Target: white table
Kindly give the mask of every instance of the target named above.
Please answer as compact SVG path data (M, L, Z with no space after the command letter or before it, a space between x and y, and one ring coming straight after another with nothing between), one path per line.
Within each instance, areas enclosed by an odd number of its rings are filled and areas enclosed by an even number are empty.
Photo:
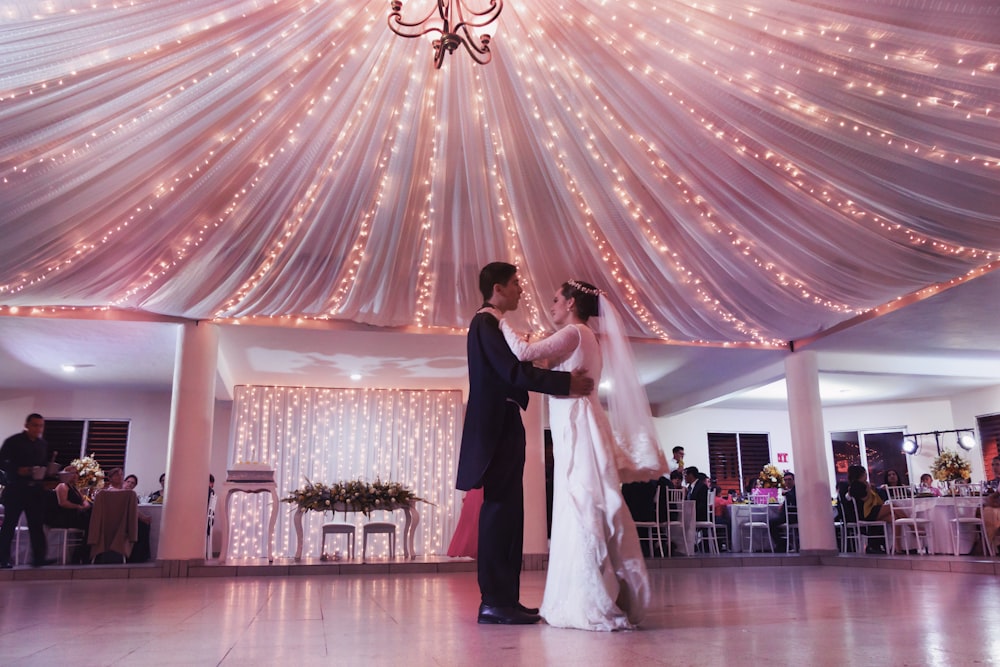
M149 537L150 543L150 560L155 561L157 557L163 506L162 504L154 503L140 503L138 509L140 517L145 516L150 517L150 533Z
M730 533L729 548L730 552L742 552L741 525L749 521L750 508L751 504L735 503L727 506L729 511ZM769 521L776 518L780 517L784 511L784 507L783 503L768 503L768 515ZM768 551L770 550L763 546L762 551ZM754 551L759 550L754 547ZM751 545L752 548L757 545Z
M955 515L956 500L963 500L948 496L928 498L914 498L918 508L922 505L929 505L930 509L927 515L931 522L931 552L939 554L954 554L954 548L952 538L954 528L950 521ZM977 541L971 530L965 529L960 533L959 554L969 554ZM916 549L917 545L913 541L913 532L909 529L901 529L896 532L903 532L902 538L896 548L896 552ZM975 507L959 505L958 511L961 516L975 516Z
M228 504L231 495L236 492L251 493L270 493L272 501L270 511L267 545L268 562L273 562L273 541L279 501L276 481L227 481L223 484L217 516L217 524L220 528L220 545L219 562L225 561L227 554L229 529L228 520Z
M414 534L420 519L415 502L403 505L394 505L382 509L389 511L402 511L404 515L403 544L404 556L408 559L415 557L414 544ZM303 548L303 515L308 511L298 508L294 516L294 523L297 540L295 559L300 561ZM353 512L360 511L336 502L330 509L335 512Z

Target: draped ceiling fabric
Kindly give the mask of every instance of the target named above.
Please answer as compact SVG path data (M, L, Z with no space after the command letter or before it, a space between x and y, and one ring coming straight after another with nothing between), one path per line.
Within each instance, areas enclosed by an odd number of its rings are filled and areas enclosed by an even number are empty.
M309 317L390 326L463 328L480 300L474 281L479 266L498 258L519 264L526 291L522 317L544 327L552 288L569 277L591 280L621 304L631 335L683 342L771 344L808 336L915 290L979 272L1000 260L1000 6L993 0L715 0L509 0L492 32L494 61L481 67L460 50L435 71L429 39L402 39L387 29L387 0L50 0L4 3L0 20L0 217L5 256L0 261L0 305L114 308L190 318ZM404 18L423 16L428 0L405 0Z

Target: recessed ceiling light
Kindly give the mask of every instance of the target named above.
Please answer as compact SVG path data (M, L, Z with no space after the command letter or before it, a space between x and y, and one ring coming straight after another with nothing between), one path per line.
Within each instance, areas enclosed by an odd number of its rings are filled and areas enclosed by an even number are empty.
M94 367L94 364L77 363L77 364L65 363L60 366L62 370L67 373L72 373L79 369L86 368Z
M352 373L349 378L353 381L358 381L362 379L362 375L359 373Z

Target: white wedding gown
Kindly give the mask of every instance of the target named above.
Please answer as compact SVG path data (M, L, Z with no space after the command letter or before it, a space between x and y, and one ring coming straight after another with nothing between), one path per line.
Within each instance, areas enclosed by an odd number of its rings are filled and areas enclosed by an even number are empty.
M621 493L621 483L615 461L614 442L610 422L595 393L585 398L549 397L554 463L552 524L547 578L540 614L551 626L607 631L633 628L643 617L650 596L647 571L635 526ZM512 350L523 360L548 359L555 370L569 371L586 369L591 377L599 379L602 365L600 350L595 334L586 325L568 325L547 339L531 344L524 342L504 323L502 327Z

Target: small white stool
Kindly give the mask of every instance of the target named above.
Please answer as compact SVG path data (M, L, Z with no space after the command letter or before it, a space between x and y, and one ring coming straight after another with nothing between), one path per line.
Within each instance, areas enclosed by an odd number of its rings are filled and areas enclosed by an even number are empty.
M395 558L395 548L396 526L394 523L385 521L372 521L363 525L363 546L362 561L366 556L367 541L369 534L386 534L388 537L390 558Z
M353 560L355 553L355 536L356 532L355 525L349 523L332 521L322 524L322 531L321 560L327 560L326 547L326 540L328 535L347 535L347 558Z

